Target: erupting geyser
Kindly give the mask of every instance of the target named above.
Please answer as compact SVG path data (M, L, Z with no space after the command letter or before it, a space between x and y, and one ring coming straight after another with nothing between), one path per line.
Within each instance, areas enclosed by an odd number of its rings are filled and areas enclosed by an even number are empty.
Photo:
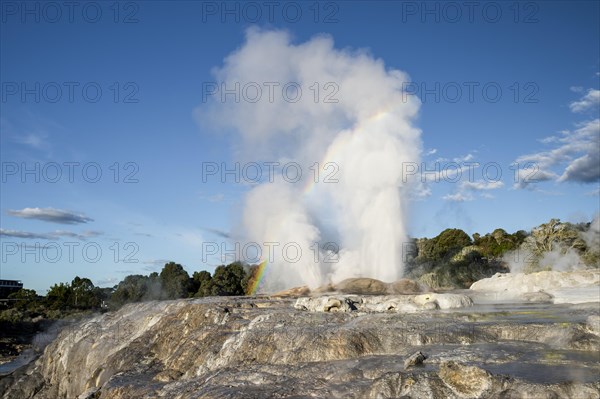
M249 29L244 45L226 57L222 66L214 71L216 82L228 90L240 88L240 97L237 102L234 94L216 96L198 110L202 118L239 134L234 162L297 162L303 175L295 184L280 174L274 174L274 179L254 186L246 195L241 223L244 240L257 243L278 243L268 260L269 250L265 248L262 257L268 264L263 285L268 290L299 285L317 286L351 277L370 277L389 282L401 278L403 266L402 250L406 237L406 215L408 182L402 175L403 163L418 163L421 150L420 131L411 124L419 109L419 101L402 90L409 77L401 71L386 68L383 61L362 50L335 49L333 41L329 36L319 36L300 44L293 44L287 32ZM289 242L294 244L289 257L282 256L282 250ZM296 253L298 247L302 249L299 257Z

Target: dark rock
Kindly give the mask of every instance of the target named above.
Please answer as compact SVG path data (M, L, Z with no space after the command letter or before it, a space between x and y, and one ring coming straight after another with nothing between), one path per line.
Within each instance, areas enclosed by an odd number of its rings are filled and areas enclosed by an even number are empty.
M405 370L409 368L410 367L417 366L421 366L428 356L419 351L417 352L416 352L405 360L404 364L404 368Z

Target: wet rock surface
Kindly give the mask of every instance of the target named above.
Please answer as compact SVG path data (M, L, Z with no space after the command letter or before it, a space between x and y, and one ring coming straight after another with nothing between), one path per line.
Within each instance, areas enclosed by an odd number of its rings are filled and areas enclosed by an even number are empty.
M597 328L600 312L596 304L562 305L526 302L520 304L494 305L474 303L464 293L442 294L428 293L402 296L340 294L295 298L244 297L238 298L211 298L131 304L120 310L85 320L63 331L36 361L0 379L0 390L5 398L303 398L420 398L521 397L600 398L600 339ZM418 351L428 356L421 366L405 368L405 363Z
M404 363L404 368L405 370L411 367L417 366L421 366L426 359L428 359L426 355L419 351L417 352L407 358Z

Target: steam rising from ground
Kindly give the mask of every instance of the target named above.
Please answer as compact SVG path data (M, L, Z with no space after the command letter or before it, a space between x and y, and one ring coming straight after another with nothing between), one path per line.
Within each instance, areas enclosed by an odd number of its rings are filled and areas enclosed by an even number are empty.
M287 32L249 29L244 45L225 58L223 66L213 72L217 82L224 82L227 88L254 82L263 87L262 97L254 103L243 97L236 103L232 95L223 99L219 95L199 110L203 120L209 119L220 127L230 129L239 135L236 159L241 161L278 162L295 161L301 165L303 175L299 183L289 183L276 172L274 181L260 184L252 188L246 197L241 221L246 240L259 243L280 243L273 249L265 289L272 289L306 284L312 287L349 277L361 276L391 281L402 276L402 246L406 239L406 185L402 177L402 162L418 162L421 150L420 131L411 125L419 109L418 101L402 92L403 82L409 82L408 76L397 70L386 69L382 60L376 59L365 51L338 50L329 36L319 36L301 44L293 44ZM302 88L302 97L296 102L283 100L281 92L283 86L290 82L296 83ZM282 256L283 245L297 243L302 249L302 255L294 262L296 245L288 246L287 257ZM268 88L263 82L275 82L273 102L268 100ZM318 180L311 168L317 161L321 167ZM327 176L339 182L323 183ZM270 250L263 247L263 259ZM291 87L288 97L295 97Z
M600 248L600 214L597 214L594 218L589 227L589 229L581 234L588 247L597 249Z
M573 248L569 248L559 242L555 242L551 249L538 254L526 245L522 245L517 251L512 251L505 254L503 258L512 273L521 273L531 271L531 264L538 263L537 269L559 271L564 272L585 269L589 267L583 259L578 251ZM589 252L598 252L600 248L600 215L596 215L587 229L578 233L579 236L583 241Z

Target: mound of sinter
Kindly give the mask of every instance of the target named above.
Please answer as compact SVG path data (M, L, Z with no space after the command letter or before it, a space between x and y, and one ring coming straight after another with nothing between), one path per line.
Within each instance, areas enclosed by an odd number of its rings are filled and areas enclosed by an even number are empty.
M409 279L403 279L390 283L386 283L376 279L368 278L348 278L336 284L329 284L318 288L312 291L306 286L293 288L278 292L272 295L274 297L295 297L309 295L309 294L316 295L335 292L345 294L370 295L395 295L416 294L430 291L429 288Z
M495 300L522 300L534 302L545 300L556 304L563 303L577 304L582 303L600 302L600 269L562 272L558 271L545 271L527 274L519 273L498 273L491 277L480 280L472 284L471 290L482 293L492 294Z
M387 312L391 311L403 313L413 313L426 310L445 309L452 309L472 306L473 302L468 296L459 294L448 294L428 293L419 295L371 296L347 295L327 295L316 297L306 297L298 298L294 306L297 309L322 312L349 312L353 311L366 312Z
M298 287L276 293L272 297L299 297L294 305L295 309L322 312L387 312L392 311L404 313L411 313L428 310L443 309L451 309L472 306L473 302L468 296L459 294L446 294L429 292L429 288L409 279L403 279L390 283L386 283L379 280L368 278L350 278L335 284L331 284L318 288L312 292L306 287Z

